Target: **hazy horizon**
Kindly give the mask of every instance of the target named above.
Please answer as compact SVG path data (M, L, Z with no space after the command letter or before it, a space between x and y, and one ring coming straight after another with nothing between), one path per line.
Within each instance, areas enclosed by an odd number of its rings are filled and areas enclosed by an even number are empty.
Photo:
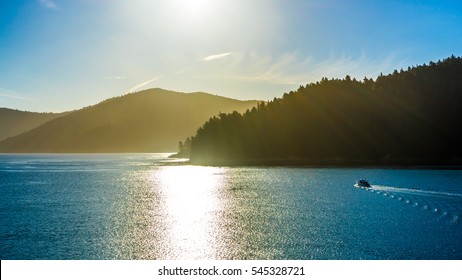
M382 72L386 74L398 69L446 58L452 54L459 56L462 45L462 30L455 27L462 26L462 4L455 1L343 1L337 0L321 1L206 0L144 1L63 1L57 0L7 1L0 3L0 107L39 112L59 112L77 109L123 94L148 88L159 88L182 92L204 92L242 100L270 100L298 87L323 78L342 78L346 75L360 79L365 77L375 78Z

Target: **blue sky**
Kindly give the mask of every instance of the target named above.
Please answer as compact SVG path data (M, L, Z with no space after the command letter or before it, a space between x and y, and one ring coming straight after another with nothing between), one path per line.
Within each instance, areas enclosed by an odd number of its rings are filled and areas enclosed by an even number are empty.
M203 91L234 98L268 100L324 77L342 78L347 74L361 79L365 76L374 78L382 72L386 74L394 70L445 58L451 55L462 56L462 1L443 1L288 0L91 0L0 0L0 107L43 112L57 112L75 109L94 104L108 98L147 88L158 87L185 92Z

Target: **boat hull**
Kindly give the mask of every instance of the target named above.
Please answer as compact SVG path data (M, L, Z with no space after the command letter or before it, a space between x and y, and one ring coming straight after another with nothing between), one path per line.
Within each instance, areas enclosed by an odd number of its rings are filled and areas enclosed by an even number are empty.
M370 188L372 187L368 181L366 180L358 180L355 185L355 187L362 188Z

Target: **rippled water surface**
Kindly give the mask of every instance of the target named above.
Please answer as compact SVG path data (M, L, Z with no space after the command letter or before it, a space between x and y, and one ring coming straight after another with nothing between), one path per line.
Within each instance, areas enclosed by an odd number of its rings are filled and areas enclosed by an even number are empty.
M169 159L163 154L124 154L120 155L0 155L0 259L462 259L462 170L343 169L323 168L229 167L210 167L192 166L176 160ZM373 185L371 189L354 188L354 181L361 177L368 177Z

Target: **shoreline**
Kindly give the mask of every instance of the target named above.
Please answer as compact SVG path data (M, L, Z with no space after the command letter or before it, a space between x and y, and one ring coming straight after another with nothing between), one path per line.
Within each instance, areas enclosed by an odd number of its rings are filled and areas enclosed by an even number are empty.
M439 169L444 170L462 170L462 162L458 161L444 161L430 160L426 161L422 160L405 160L401 161L397 160L392 161L368 160L359 160L355 161L351 160L319 160L297 159L258 159L236 160L223 159L207 160L192 160L190 159L186 162L192 165L209 166L238 167L243 167L247 166L252 167L258 166L265 167L294 167L317 168L366 168L373 169L377 168L388 169L431 169L435 170ZM175 154L170 157L175 159ZM182 159L186 157L178 157Z
M448 170L462 170L462 161L424 160L378 160L327 160L291 159L276 158L270 159L222 159L192 160L186 156L170 152L169 153L163 152L159 153L151 152L127 152L95 153L87 152L77 153L73 152L53 153L42 152L40 153L0 153L0 155L12 155L25 156L29 155L33 156L58 155L123 155L136 154L140 155L145 154L164 154L166 159L183 159L182 164L187 164L201 166L230 167L284 167L317 168L353 168L376 169L393 169Z

